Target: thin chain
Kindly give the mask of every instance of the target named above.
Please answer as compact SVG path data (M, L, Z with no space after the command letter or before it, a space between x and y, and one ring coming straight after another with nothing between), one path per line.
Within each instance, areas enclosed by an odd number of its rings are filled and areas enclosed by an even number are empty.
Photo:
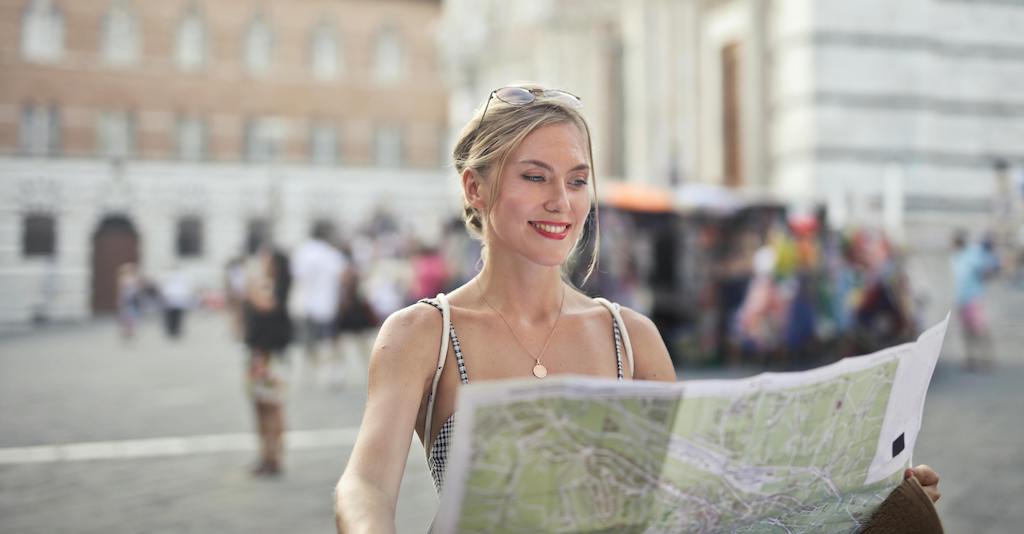
M541 351L535 355L529 350L516 333L510 324L505 318L486 298L482 289L479 285L479 278L477 278L476 283L478 290L482 299L489 308L496 313L506 326L520 346L526 352L535 360L536 364L541 364L541 358L548 347L562 315L566 292L564 284L562 285L563 289L563 293L560 304L559 311L554 324L546 339Z

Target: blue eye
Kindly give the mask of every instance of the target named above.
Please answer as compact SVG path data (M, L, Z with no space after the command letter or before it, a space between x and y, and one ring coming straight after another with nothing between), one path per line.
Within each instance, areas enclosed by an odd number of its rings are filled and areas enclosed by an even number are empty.
M588 180L583 178L579 178L571 181L572 185L576 186L577 187L586 187L588 184Z
M529 181L534 182L540 182L544 181L544 177L539 175L523 175L523 178Z

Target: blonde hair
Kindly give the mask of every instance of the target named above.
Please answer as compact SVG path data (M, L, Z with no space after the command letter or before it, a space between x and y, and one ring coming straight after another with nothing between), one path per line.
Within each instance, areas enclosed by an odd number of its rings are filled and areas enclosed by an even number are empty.
M463 220L471 236L483 242L484 220L488 219L499 189L502 172L510 156L528 135L544 126L559 124L574 124L584 137L593 190L593 216L588 216L587 222L593 225L594 231L592 235L594 246L586 272L580 284L584 285L596 268L599 251L600 233L597 202L597 178L594 166L590 131L586 120L578 110L556 99L551 99L538 95L534 101L524 105L510 105L489 94L488 100L481 105L459 135L453 151L454 168L461 177L467 169L473 171L481 180L492 179L486 212L482 213L464 199ZM586 233L581 233L567 261L563 266L563 278L568 279L586 242L583 238ZM529 89L544 89L537 84L515 84L511 86Z

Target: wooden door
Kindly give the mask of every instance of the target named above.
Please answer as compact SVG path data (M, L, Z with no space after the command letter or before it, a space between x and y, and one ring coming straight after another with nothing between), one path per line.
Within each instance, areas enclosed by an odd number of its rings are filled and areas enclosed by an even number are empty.
M92 309L94 314L113 313L117 308L117 279L120 266L129 262L139 264L139 239L134 227L129 219L119 216L105 218L100 224L93 237L92 285Z
M723 159L723 184L729 187L740 187L743 183L742 132L741 80L742 58L740 43L732 42L723 47L721 53L722 77L722 103Z

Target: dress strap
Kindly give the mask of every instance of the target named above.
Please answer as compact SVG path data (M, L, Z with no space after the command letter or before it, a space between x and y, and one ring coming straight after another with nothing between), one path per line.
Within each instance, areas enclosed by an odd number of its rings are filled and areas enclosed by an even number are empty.
M602 297L594 298L594 300L606 307L613 316L614 328L616 334L621 333L621 342L626 354L626 358L628 366L630 379L634 374L634 364L633 353L628 331L622 318L620 310L621 306L617 303L613 303ZM617 354L619 349L618 344L620 340L616 338L616 348Z
M461 350L460 343L451 319L450 305L444 293L439 293L435 299L423 299L419 301L433 306L442 313L442 335L437 364L428 400L424 433L424 443L429 443L433 411L438 383L445 364L449 340L454 350L457 367L461 384L468 384L468 375Z
M427 401L428 402L425 421L424 438L424 443L429 443L431 434L431 424L435 397L437 387L445 362L449 343L450 307L448 301L443 293L439 293L436 298L437 303L425 299L420 302L425 302L434 306L440 310L442 314L442 333L439 351L438 361L432 382L431 391Z

